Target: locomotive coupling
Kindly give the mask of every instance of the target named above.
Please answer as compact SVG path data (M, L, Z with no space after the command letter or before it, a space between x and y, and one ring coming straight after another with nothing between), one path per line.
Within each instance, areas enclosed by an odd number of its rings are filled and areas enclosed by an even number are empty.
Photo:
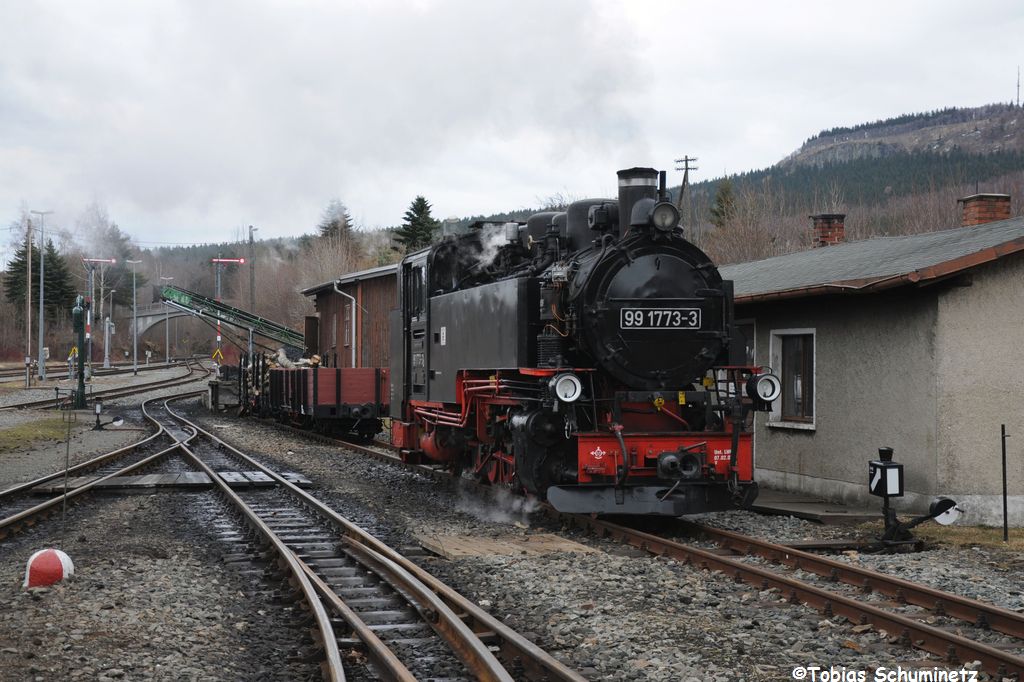
M667 451L659 454L657 461L657 472L659 478L670 480L682 479L689 480L700 478L702 474L702 461L699 455L691 452L679 452Z

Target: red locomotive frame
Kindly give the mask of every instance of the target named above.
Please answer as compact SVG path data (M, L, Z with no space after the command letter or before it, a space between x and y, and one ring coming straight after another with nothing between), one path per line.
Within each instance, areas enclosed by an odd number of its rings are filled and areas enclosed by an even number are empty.
M625 467L630 485L658 481L658 456L667 452L691 453L699 463L700 471L693 476L703 482L728 484L734 496L755 493L752 435L744 420L723 420L720 430L692 431L678 409L691 395L709 394L713 391L680 391L674 404L657 398L647 402L621 402L622 417L615 423L611 410L599 409L599 428L566 432L566 439L574 442L576 481L578 487L624 485L620 472ZM400 449L405 462L446 464L456 470L468 470L479 480L495 484L517 485L515 458L509 450L480 448L495 444L494 426L507 420L507 410L521 406L521 398L507 386L532 378L550 378L566 370L584 376L596 370L588 368L564 369L520 368L516 370L498 370L486 377L483 372L461 371L456 379L458 401L454 404L409 400L406 421L392 420L392 444ZM717 382L719 390L727 388L731 395L741 395L747 378L761 373L759 367L727 367L717 371L727 377ZM456 430L470 437L457 441L443 436ZM628 458L623 460L623 445ZM465 452L473 453L467 461ZM753 399L742 397L749 404Z

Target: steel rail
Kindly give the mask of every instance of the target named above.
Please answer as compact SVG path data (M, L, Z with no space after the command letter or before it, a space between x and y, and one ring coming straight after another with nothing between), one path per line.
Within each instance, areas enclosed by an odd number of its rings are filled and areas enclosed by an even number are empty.
M411 598L428 624L457 653L477 679L486 682L512 682L513 678L484 643L440 597L419 580L395 562L370 548L351 537L345 537L345 542L351 553L358 557L361 563L371 569L406 596Z
M0 520L0 541L18 530L16 526L27 520L50 510L62 503L65 499L70 500L90 491L98 485L115 477L129 474L178 449L180 444L176 443L136 463L104 476L84 485L75 488L39 504L9 517Z
M1004 677L1016 675L1019 680L1024 674L1024 658L882 609L775 572L705 550L605 521L579 515L562 514L546 507L549 514L559 519L570 520L601 537L608 536L659 556L667 556L704 569L720 571L742 581L756 585L761 589L777 588L793 602L802 602L824 612L827 616L841 615L853 622L870 625L897 634L901 643L938 655L950 662L979 660L986 671Z
M157 427L157 431L144 439L127 445L73 466L66 470L67 475L78 474L102 465L120 455L143 446L154 440L166 431L157 420L153 419L146 413L145 404L163 398L155 398L143 402L142 411ZM0 500L28 490L56 479L65 476L65 470L61 470L11 487L0 491ZM194 391L182 395L183 398L202 394L206 391Z
M92 371L92 376L110 376L135 372L133 366L129 363L113 363L110 368L95 367ZM193 359L192 357L173 360L169 365L162 362L155 364L142 365L138 367L138 372L152 371L177 367ZM47 363L47 380L54 379L68 379L67 363L56 363L52 365L54 371L51 371L51 364ZM0 370L0 381L24 378L24 368L14 370Z
M353 633L366 647L368 656L377 666L379 670L387 674L389 679L398 682L415 682L416 678L366 623L333 590L327 583L323 581L307 563L301 562L303 569L320 596L346 623L352 629Z
M176 443L141 460L76 488L69 490L32 507L0 520L0 540L4 539L20 529L21 525L29 525L34 517L55 511L57 506L67 500L71 500L92 490L98 485L118 476L129 474L152 463L178 449L182 442ZM124 454L128 450L150 441L165 430L146 410L146 404L162 398L154 398L143 403L142 410L146 417L158 425L160 430L154 436L136 445L118 449L116 453ZM51 480L57 476L64 476L63 471L57 474L45 477ZM196 391L185 395L196 395ZM10 491L4 491L6 495Z
M227 484L216 472L191 451L185 443L180 443L178 447L187 460L208 476L212 482L236 509L244 515L250 527L257 531L276 552L279 566L288 570L291 575L290 582L300 590L317 626L315 638L323 649L325 657L322 670L325 678L334 682L342 682L346 679L337 642L330 619L323 604L317 595L317 591L307 576L303 564L278 536Z
M195 371L190 362L186 362L188 372L184 375L142 384L106 389L88 394L88 398L98 398L109 399L123 397L192 382L206 377L192 377ZM0 411L56 406L60 399L48 398L38 400L28 401L0 406ZM207 377L211 374L210 370L200 364L200 368L206 371Z
M111 473L100 477L32 507L0 519L0 540L6 539L24 525L31 524L31 519L44 514L54 512L56 506L66 500L71 500L91 491L96 486L117 476L123 476L151 464L177 450L179 441L161 451ZM86 465L101 464L100 460L111 460L153 440L166 431L163 426L145 410L146 403L167 398L152 398L142 402L142 414L158 427L157 433L140 441L93 459L69 470L73 471ZM0 497L9 497L16 493L26 492L31 488L66 474L62 470L37 479L6 489ZM203 391L184 393L181 397L197 395Z
M71 467L66 470L68 475L76 475L101 465L115 458L120 455L145 445L159 437L164 430L162 426L158 426L158 430L154 433L139 441L100 455L94 458ZM61 477L65 476L65 469L22 483L0 491L0 501L19 493L25 492L33 488Z
M869 624L897 635L902 643L950 659L955 658L962 661L980 660L986 671L1003 676L1012 674L1024 680L1024 658L1000 650L887 611L770 571L677 542L582 515L563 514L546 505L542 508L554 519L567 521L588 529L602 537L608 535L656 555L669 556L688 564L725 572L736 578L765 588L773 586L788 595L790 601L803 602L827 614L844 616L853 622ZM980 625L1000 625L999 631L1016 637L1015 622L1021 619L1020 615L995 606L943 592L896 578L891 578L900 584L901 593L893 593L896 598L906 597L907 602L919 595L924 599L937 594L941 599L931 601L932 606L941 601L935 612L952 616L976 605L986 610ZM383 461L419 471L436 478L452 478L449 474L428 467L406 463L399 458L370 448L331 439L347 448ZM775 551L794 556L809 557L816 560L821 557L777 544ZM888 577L868 572L875 579L867 584L870 588L882 587ZM799 567L809 570L813 563L801 561ZM849 583L865 588L864 576L860 581ZM992 621L985 623L991 608ZM839 564L848 570L854 567ZM995 616L1010 614L1005 618ZM843 573L836 573L842 580Z
M419 606L433 610L426 620L434 628L433 615L443 622L447 613L452 613L458 622L443 626L458 634L465 626L472 634L470 649L464 649L462 645L452 647L469 668L475 660L486 661L494 656L480 639L481 635L494 636L505 658L516 660L537 679L584 682L584 678L469 600L364 530L349 521L315 497L256 462L233 446L188 420L172 412L181 421L198 430L223 448L236 454L266 474L336 526L345 537L347 544L354 549L359 545L387 560L413 577L441 600L447 609ZM481 679L507 679L502 677L489 677L486 670L470 668ZM365 451L394 460L395 458L360 447L359 452ZM507 674L503 666L495 660L501 672ZM497 669L489 674L499 675ZM426 593L421 593L428 600Z
M813 573L860 588L867 593L873 591L907 603L923 607L942 615L962 620L1024 640L1024 615L1001 607L915 583L906 580L803 551L786 547L760 539L683 520L684 525L703 533L720 545L743 554L751 554L801 570Z

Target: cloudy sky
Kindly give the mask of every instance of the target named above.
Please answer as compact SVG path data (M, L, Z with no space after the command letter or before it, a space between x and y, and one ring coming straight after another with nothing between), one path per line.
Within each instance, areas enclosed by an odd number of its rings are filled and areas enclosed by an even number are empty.
M480 0L277 0L42 2L7 0L0 7L0 226L16 220L23 207L56 211L48 220L73 231L77 217L95 200L142 245L232 240L243 225L257 225L261 238L309 232L331 198L344 200L359 224L371 227L397 224L414 195L425 194L438 217L469 215L531 206L552 194L613 195L616 169L639 164L669 169L682 154L700 157L697 180L771 165L823 128L950 106L972 106L1014 99L1024 24L1024 3L1002 0L832 3L534 0L491 2Z

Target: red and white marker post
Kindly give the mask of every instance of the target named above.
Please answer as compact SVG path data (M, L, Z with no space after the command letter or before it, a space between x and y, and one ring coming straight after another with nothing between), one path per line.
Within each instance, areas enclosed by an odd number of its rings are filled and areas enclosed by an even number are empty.
M25 578L23 585L25 589L44 587L54 584L74 574L74 565L71 559L67 554L60 550L49 548L34 553L27 562Z

